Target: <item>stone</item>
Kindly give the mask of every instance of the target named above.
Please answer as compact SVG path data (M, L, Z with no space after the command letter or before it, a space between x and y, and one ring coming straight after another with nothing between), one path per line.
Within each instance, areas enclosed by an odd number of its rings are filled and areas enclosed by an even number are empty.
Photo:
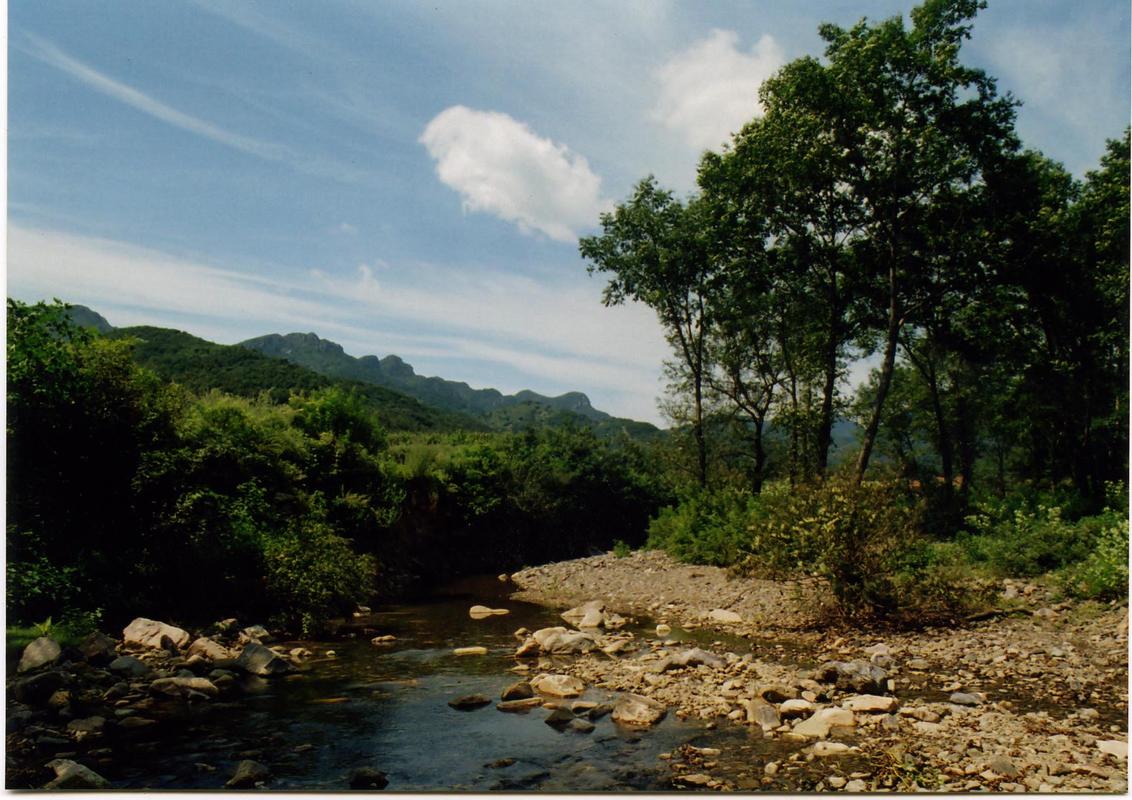
M773 703L778 703L798 697L798 693L796 689L792 687L788 687L781 684L772 684L759 687L757 695L768 702Z
M93 664L107 664L117 657L116 647L117 645L114 639L98 631L94 631L87 635L78 645L79 652L86 661Z
M778 771L780 767L779 763L775 761L772 761L767 763L764 767L764 773L768 776L774 776Z
M144 662L133 656L125 655L117 658L110 663L108 667L111 671L129 677L142 678L148 676L152 671L150 667Z
M847 782L847 778L837 775L827 777L826 781L832 788L839 789L845 786Z
M667 636L671 633L672 629L670 625L664 623L660 623L655 627L655 632L658 637L662 637Z
M716 608L708 612L707 617L710 621L719 623L730 624L742 623L742 618L738 613L729 610Z
M532 635L532 639L538 644L538 652L543 654L562 655L569 655L589 653L598 648L597 642L591 634L578 631L573 631L560 626L536 630Z
M819 741L812 746L810 751L814 756L822 757L842 755L850 751L851 747L841 742Z
M745 705L746 720L747 724L757 724L765 731L773 730L781 725L781 721L778 710L774 706L759 698L748 701Z
M1096 744L1099 750L1103 753L1115 756L1120 759L1127 759L1128 749L1128 742L1119 740L1098 740Z
M190 634L185 630L162 622L140 617L134 619L123 631L123 640L126 645L150 649L167 649L166 638L171 643L174 649L179 650L188 645L191 639Z
M509 609L496 609L480 605L473 605L469 610L469 616L473 619L483 619L491 616L502 615L506 615L510 613Z
M123 729L138 729L158 724L155 720L136 716L130 716L118 722L118 726Z
M897 706L897 701L895 697L874 695L859 695L845 699L842 703L842 707L855 712L876 713L891 713Z
M613 709L613 705L606 703L598 704L587 713L587 717L591 720L597 720L611 713Z
M664 705L650 698L634 694L622 694L613 706L612 719L622 725L638 727L645 727L653 725L663 719L667 711Z
M610 612L605 612L602 623L602 626L607 630L617 630L625 626L629 622L626 618L616 613Z
M187 653L190 657L198 655L213 662L229 659L235 657L234 653L219 643L207 637L199 637L190 644Z
M212 681L203 677L180 677L160 678L153 681L149 688L151 693L177 697L191 698L197 694L212 698L219 696L220 690Z
M265 782L271 778L271 773L268 767L255 761L242 759L239 763L233 776L225 785L229 788L252 788L258 783Z
M12 692L16 700L31 705L35 705L47 701L54 693L63 688L67 680L64 674L55 670L50 670L32 675L26 678L15 681L12 685Z
M448 705L456 710L465 711L475 710L491 703L491 699L484 695L480 694L473 694L459 697L452 700L448 701Z
M949 696L949 701L954 704L964 706L977 706L982 704L985 698L981 693L970 693L954 692Z
M575 733L585 734L594 731L596 726L591 722L585 719L575 718L568 723L565 729Z
M512 766L516 763L516 759L512 758L503 758L484 764L484 767L490 769L497 769L506 768Z
M858 793L867 791L868 787L864 780L858 779L854 779L845 785L844 790L848 792Z
M17 668L17 673L23 673L44 667L55 663L61 656L61 646L51 638L43 636L36 639L27 645L23 652Z
M692 773L675 776L673 780L680 783L693 786L706 786L714 780L708 775L699 773Z
M235 662L235 666L250 674L260 676L270 676L290 672L296 669L289 661L263 645L255 642L249 642L244 648ZM328 657L332 651L328 651Z
M55 772L56 777L41 788L48 790L105 790L110 788L110 782L100 775L87 767L69 759L54 759L46 765Z
M246 627L240 632L239 639L241 643L246 644L252 642L262 644L271 642L273 638L268 630L264 626L256 624Z
M85 718L77 719L68 722L66 730L77 743L100 735L106 723L106 719L101 716L93 716Z
M930 669L930 662L922 658L914 658L906 661L906 667L911 670L918 671L925 671Z
M1017 778L1022 776L1022 773L1015 764L1008 759L1002 756L997 756L990 759L986 764L987 768L1000 775L1010 778Z
M389 782L385 773L379 770L368 767L360 767L351 771L348 778L349 788L357 790L379 790L385 788Z
M70 691L61 689L52 693L47 702L48 707L57 710L65 708L72 702L72 695Z
M817 679L826 683L834 683L839 689L861 693L870 693L883 694L887 689L887 671L870 662L857 660L850 662L831 661L821 665L816 671Z
M707 651L697 648L691 648L665 657L653 668L653 672L660 673L673 669L694 667L704 665L715 668L723 667L725 663L721 658Z
M778 709L780 715L784 718L792 718L804 716L815 711L816 707L814 703L802 698L796 698L783 701Z
M832 708L820 709L807 719L795 726L791 731L795 734L809 738L824 738L828 736L832 727L853 727L856 723L853 712L846 709Z
M496 709L503 712L516 713L523 713L535 708L541 707L543 703L542 699L537 697L529 698L504 701L496 704Z
M576 627L600 627L603 619L604 603L599 600L592 600L564 612L560 616L566 621Z
M552 727L562 728L575 719L575 714L567 708L553 708L544 720L544 722Z
M505 688L501 694L501 699L504 701L516 700L530 698L534 697L534 691L528 681L519 681Z
M531 686L537 693L559 697L577 697L583 693L585 686L581 680L573 676L561 674L547 674L543 673L530 680Z
M486 647L480 646L470 646L466 647L461 647L453 649L453 655L460 656L476 656L487 655L488 651Z

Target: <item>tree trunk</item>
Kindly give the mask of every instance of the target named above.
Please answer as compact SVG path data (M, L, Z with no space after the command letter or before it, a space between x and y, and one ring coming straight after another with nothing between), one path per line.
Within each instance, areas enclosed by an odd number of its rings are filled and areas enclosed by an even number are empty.
M895 265L889 266L889 299L888 322L884 355L873 411L864 435L861 452L857 464L855 480L858 485L862 482L864 475L867 470L879 427L885 401L891 385L897 346L901 325L897 309Z
M836 387L837 369L837 335L834 329L831 329L827 346L825 369L825 382L823 388L822 402L817 435L817 446L816 459L817 473L819 477L824 477L827 471L830 446L832 441L833 409L833 398Z
M762 489L765 477L765 472L766 454L763 442L764 419L759 419L754 422L755 432L754 450L755 458L755 474L752 489L754 494L759 495Z
M696 442L697 452L698 482L701 488L707 488L707 469L706 446L703 424L702 379L697 373L694 377L694 409L693 434Z

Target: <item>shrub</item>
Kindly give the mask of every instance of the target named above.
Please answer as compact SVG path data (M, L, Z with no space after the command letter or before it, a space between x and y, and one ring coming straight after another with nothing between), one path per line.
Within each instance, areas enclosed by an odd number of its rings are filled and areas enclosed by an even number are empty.
M1126 517L1112 521L1100 531L1096 538L1096 546L1092 554L1084 560L1066 568L1060 577L1064 591L1072 597L1102 600L1113 600L1127 597L1129 572L1128 556L1129 538L1129 525Z
M615 557L620 558L628 557L632 551L630 546L622 540L618 539L614 543L612 550Z
M959 538L973 562L986 564L996 575L1029 577L1046 573L1086 559L1093 553L1099 534L1118 519L1114 511L1068 523L1064 518L1061 508L1039 505L1035 510L1017 508L1007 514L1002 507L968 517L969 532Z
M720 566L730 566L737 562L750 536L748 531L752 519L758 514L758 499L748 493L732 489L699 491L689 494L676 505L663 508L649 524L647 546L664 550L681 562Z

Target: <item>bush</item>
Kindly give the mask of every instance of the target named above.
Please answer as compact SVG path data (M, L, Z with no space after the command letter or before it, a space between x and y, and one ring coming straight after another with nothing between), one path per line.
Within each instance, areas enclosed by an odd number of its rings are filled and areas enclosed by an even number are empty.
M748 542L751 522L758 514L758 498L748 493L732 489L699 491L688 495L676 505L663 508L649 524L647 546L664 550L681 562L720 566L730 566L736 563Z
M1095 548L1092 554L1082 561L1066 568L1059 579L1065 592L1071 596L1084 599L1112 600L1126 598L1128 593L1129 566L1128 561L1129 525L1126 517L1112 521L1097 534Z
M1088 559L1095 549L1101 532L1119 521L1120 517L1112 512L1071 522L1065 520L1060 507L1039 505L1036 509L1015 508L1010 514L1002 507L968 517L969 532L959 538L973 562L986 564L995 574L1003 576L1033 577Z

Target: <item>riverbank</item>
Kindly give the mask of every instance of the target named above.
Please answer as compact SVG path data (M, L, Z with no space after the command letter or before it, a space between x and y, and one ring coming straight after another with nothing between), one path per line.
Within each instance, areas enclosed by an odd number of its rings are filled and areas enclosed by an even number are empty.
M960 628L878 632L815 628L823 600L820 586L732 579L720 568L679 565L660 552L638 552L622 558L609 554L525 569L511 576L518 589L513 597L562 608L597 599L612 612L648 617L669 627L612 657L598 651L555 664L555 670L577 677L590 686L651 697L682 718L697 718L716 729L730 747L682 748L667 755L676 784L695 788L819 790L928 789L951 791L1127 792L1128 647L1126 606L1059 602L1038 584L1004 581L999 598L1002 612ZM686 652L689 633L719 661L672 669L670 656ZM857 680L848 666L841 675L830 663L857 664ZM825 726L808 720L823 718L837 723Z

